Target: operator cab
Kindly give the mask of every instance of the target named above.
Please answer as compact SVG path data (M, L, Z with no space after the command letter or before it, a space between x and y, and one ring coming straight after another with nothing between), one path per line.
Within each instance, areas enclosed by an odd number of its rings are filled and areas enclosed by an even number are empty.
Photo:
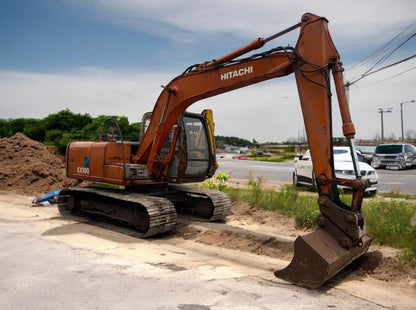
M168 177L171 182L179 182L202 181L212 176L217 168L217 164L215 154L215 141L213 127L211 131L209 126L213 126L212 110L204 110L201 114L185 112L175 125L180 127L180 129L173 155L168 168ZM173 139L174 133L173 127L164 144L160 154L163 158L168 155L168 151ZM149 112L143 116L140 139L141 141L149 125L153 114Z

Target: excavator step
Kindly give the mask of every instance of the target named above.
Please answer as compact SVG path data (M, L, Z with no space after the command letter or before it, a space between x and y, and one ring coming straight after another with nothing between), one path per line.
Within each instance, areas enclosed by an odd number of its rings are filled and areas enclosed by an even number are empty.
M95 187L76 187L61 190L58 199L58 209L62 215L80 221L85 221L85 216L95 214L126 223L135 228L134 236L145 238L161 234L173 229L176 223L177 215L175 208L169 200L160 197L156 197L135 193L97 188Z

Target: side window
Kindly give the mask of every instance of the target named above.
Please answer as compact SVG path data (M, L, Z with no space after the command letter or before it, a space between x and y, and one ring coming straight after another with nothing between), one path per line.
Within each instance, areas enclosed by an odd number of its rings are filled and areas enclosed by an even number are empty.
M185 174L192 175L197 175L205 173L207 171L209 163L209 151L207 134L204 126L202 122L199 118L185 116L183 119L183 122L186 134L187 159L187 163L186 167Z
M184 117L183 120L186 133L186 140L187 144L188 158L193 159L209 159L208 148L208 142L205 129L200 119L187 117Z
M311 160L311 157L310 152L308 149L304 154L302 158L302 160L306 161Z
M416 148L414 146L406 144L405 147L404 151L416 155Z
M152 112L148 112L146 113L145 113L142 119L142 123L140 135L140 141L142 140L148 128L151 121Z

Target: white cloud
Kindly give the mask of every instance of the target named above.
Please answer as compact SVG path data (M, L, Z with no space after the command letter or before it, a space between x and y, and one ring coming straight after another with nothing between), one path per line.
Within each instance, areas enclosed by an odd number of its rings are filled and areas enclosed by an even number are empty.
M153 109L154 104L160 91L161 82L168 80L172 74L145 72L134 73L118 72L95 68L85 68L70 73L52 74L45 74L26 72L0 72L0 93L2 93L2 102L7 103L3 105L0 114L2 118L34 117L41 118L67 108L76 113L88 113L93 116L102 115L121 115L128 116L131 122L141 121L142 114Z
M112 1L98 0L83 1L77 0L66 0L84 10L88 2L91 9L99 12L97 18L139 31L150 33L157 36L179 40L188 40L192 37L204 38L208 35L225 34L240 38L249 39L261 36L268 36L299 22L303 13L308 12L327 17L330 22L331 33L337 38L338 45L347 44L354 45L383 43L384 38L392 36L409 24L414 21L414 13L416 9L416 2L412 0L399 0L392 2L388 0L373 0L369 1L353 0L345 0L335 1L331 0L315 1L294 0L285 2L264 0L253 1L249 0L196 1L178 0L165 1L159 0L147 1L125 0ZM182 32L188 33L185 37Z

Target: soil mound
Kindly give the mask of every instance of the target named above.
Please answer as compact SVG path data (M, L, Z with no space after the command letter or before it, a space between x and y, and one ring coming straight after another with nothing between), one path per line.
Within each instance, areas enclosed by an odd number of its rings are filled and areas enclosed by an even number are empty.
M29 138L21 133L16 133L13 137L0 139L0 190L5 190L20 194L35 196L41 196L51 191L60 189L65 187L74 186L80 181L67 178L65 172L65 167L64 158L55 147L50 147Z

